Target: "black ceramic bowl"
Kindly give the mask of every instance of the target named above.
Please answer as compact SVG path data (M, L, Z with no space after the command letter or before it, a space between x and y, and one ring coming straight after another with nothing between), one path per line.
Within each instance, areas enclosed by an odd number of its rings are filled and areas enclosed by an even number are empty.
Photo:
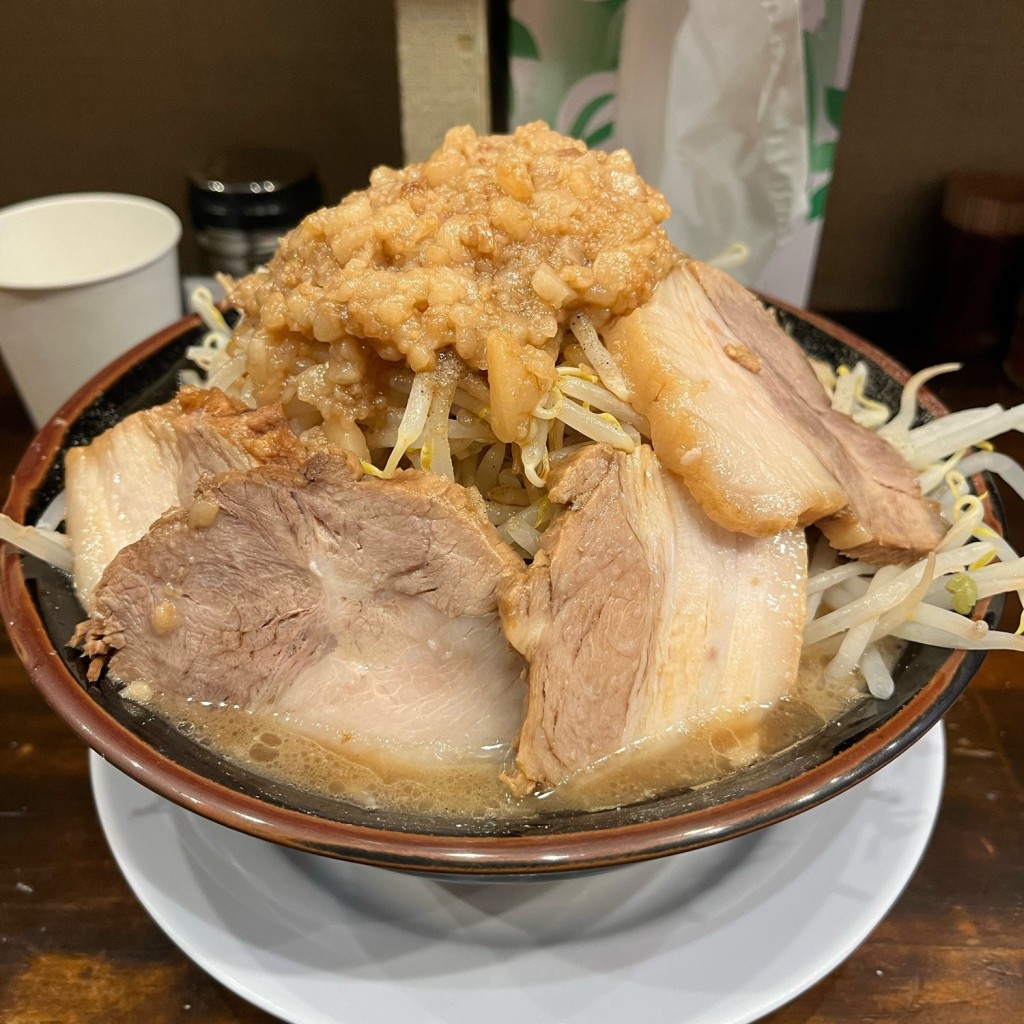
M836 722L781 753L721 781L610 810L582 813L550 812L512 821L458 821L433 816L377 812L271 781L223 759L158 718L118 696L113 683L88 684L78 658L63 646L84 614L65 575L6 546L0 603L14 646L46 700L92 748L133 778L184 807L238 830L310 852L396 868L466 875L521 875L605 867L693 849L755 830L807 809L856 784L894 758L933 726L961 693L981 662L982 654L911 646L895 670L896 692L889 701L867 700ZM187 346L199 340L203 330L195 317L184 319L146 341L101 373L66 403L35 439L18 468L4 511L18 521L32 523L63 487L63 451L92 438L127 414L172 396ZM895 407L907 372L882 353L819 317L780 308L779 317L810 354L836 365L866 358L870 366L869 393ZM946 411L925 393L926 416ZM987 618L993 624L999 609L990 605Z

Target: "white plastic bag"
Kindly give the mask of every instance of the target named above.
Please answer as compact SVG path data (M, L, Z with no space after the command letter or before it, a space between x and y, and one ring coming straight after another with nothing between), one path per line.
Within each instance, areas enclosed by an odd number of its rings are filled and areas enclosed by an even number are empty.
M617 128L618 141L633 153L641 172L664 192L674 212L666 227L677 247L701 259L715 259L735 243L741 243L749 253L742 264L729 269L746 284L755 284L781 242L807 217L808 143L799 0L647 0L627 6L620 63Z
M542 118L600 148L628 147L642 175L664 192L674 212L666 227L678 248L707 260L731 253L723 265L746 284L794 304L806 306L816 259L846 86L849 78L864 0L561 0L512 0L510 14L511 124Z

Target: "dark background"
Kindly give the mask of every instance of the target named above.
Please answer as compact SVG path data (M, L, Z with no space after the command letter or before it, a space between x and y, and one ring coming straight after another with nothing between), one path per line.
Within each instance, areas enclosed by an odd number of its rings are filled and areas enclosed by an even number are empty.
M126 191L153 196L186 217L183 180L190 166L228 142L297 147L319 163L328 202L363 184L374 165L402 163L393 6L390 0L133 0L36 0L0 4L0 206L39 195L82 190ZM931 273L940 193L945 175L963 166L1002 172L1024 171L1024 2L1013 0L866 0L811 306L830 311L908 309L923 302ZM187 231L182 253L183 270L196 269L196 249Z

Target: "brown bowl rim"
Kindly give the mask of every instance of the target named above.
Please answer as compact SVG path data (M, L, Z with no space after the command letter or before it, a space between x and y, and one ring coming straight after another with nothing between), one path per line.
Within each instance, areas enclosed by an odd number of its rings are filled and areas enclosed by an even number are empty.
M884 766L932 727L959 694L950 687L967 653L953 650L936 673L889 719L825 761L793 777L728 802L650 821L581 832L517 836L461 837L384 830L321 818L246 795L192 772L163 755L110 716L70 674L53 647L26 587L18 550L3 545L0 602L12 644L42 696L92 749L139 783L179 805L230 828L303 851L365 863L431 873L470 875L522 875L600 868L663 856L733 838L782 820L841 793ZM3 512L21 522L70 426L91 403L126 372L199 323L199 317L187 315L123 354L78 390L41 429L19 462ZM902 384L910 373L886 353L824 317L772 300L773 304L862 353ZM922 389L920 403L936 416L949 411L932 393Z

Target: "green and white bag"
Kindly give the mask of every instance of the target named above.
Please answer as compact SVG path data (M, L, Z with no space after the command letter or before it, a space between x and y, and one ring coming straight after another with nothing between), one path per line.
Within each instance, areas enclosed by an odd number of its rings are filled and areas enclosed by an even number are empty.
M511 126L542 118L559 130L603 149L628 147L644 177L663 191L674 210L666 229L678 247L699 258L718 260L745 284L799 305L807 303L863 0L591 0L512 0L510 7Z

